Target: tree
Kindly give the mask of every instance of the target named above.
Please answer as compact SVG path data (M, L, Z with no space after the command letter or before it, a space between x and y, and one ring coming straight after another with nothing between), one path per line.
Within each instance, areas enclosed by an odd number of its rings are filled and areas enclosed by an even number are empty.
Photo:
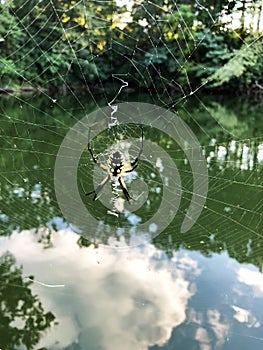
M232 82L234 79L238 78L239 80L238 84L240 89L253 84L257 81L263 80L262 79L263 60L262 58L263 48L262 43L263 39L260 37L255 40L249 43L243 44L241 48L230 53L225 54L224 58L228 59L226 63L212 74L208 78L209 83L213 86L220 86L224 84Z

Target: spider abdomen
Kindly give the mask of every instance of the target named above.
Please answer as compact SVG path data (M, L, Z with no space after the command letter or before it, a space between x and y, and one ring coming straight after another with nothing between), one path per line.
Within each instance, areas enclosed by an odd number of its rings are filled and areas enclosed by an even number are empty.
M108 164L109 170L111 176L120 176L124 165L123 156L119 151L117 151L110 155L110 156L108 160Z

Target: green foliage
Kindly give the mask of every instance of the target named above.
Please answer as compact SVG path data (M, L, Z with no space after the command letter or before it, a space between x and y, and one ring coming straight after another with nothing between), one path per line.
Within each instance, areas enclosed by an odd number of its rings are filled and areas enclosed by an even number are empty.
M148 66L152 64L161 64L166 62L168 58L168 52L166 48L164 47L159 47L161 48L151 49L150 48L149 52L146 52L144 58L145 56L145 58L144 62L146 66Z
M66 74L70 67L70 63L66 60L66 55L62 53L58 52L52 52L52 51L44 54L39 61L38 69L39 73L39 75L44 77L43 78L42 85L56 85L63 84L64 82L64 75Z
M17 22L15 17L11 15L6 7L2 4L0 4L0 87L8 85L11 79L14 86L14 82L18 82L19 78L19 68L15 62L21 58L21 55L17 54L10 56L11 51L16 51L23 42L25 37L22 28L20 28Z
M191 86L200 86L208 80L207 88L214 89L224 85L243 89L258 82L263 83L261 73L263 65L260 40L253 42L253 36L246 32L248 45L244 44L238 35L220 23L220 27L215 25L214 18L218 18L222 12L229 14L239 6L229 6L228 1L200 1L194 4L191 2L159 0L154 2L135 2L130 13L134 20L128 23L120 30L119 26L123 14L127 12L126 6L117 6L114 0L108 1L102 5L98 2L81 1L72 6L72 0L49 0L35 1L10 0L5 3L0 3L0 87L15 87L23 84L42 87L83 85L85 87L101 82L105 85L111 80L113 74L128 74L130 85L141 86L153 89L157 92L167 90L168 86L179 84L182 89L187 89Z
M227 45L225 43L224 37L222 34L210 32L207 28L203 30L195 33L195 38L196 42L200 42L196 51L194 55L194 59L196 63L190 71L194 76L196 78L203 78L208 76L216 72L222 65L225 59L224 58L228 51Z
M203 27L207 28L211 28L215 25L215 21L220 15L223 9L229 14L228 8L229 10L233 2L236 3L236 0L230 1L232 0L216 0L218 1L210 0L198 0L200 1L195 1L194 5L194 12L199 21L201 22Z
M80 50L82 51L78 52L77 58L74 58L72 64L72 69L75 76L75 77L79 79L83 84L89 82L94 82L98 76L98 70L96 65L92 60L92 56L88 50Z
M16 17L11 14L8 10L9 9L0 3L0 41L1 55L6 51L10 49L18 48L18 45L21 43L25 36L21 27L20 27Z
M9 79L17 77L16 76L16 68L14 63L13 60L9 59L4 59L0 58L0 71L1 73L0 78L0 82L2 86L4 86L9 83Z
M228 59L227 63L226 63L209 77L209 83L213 86L220 86L223 84L228 83L235 78L239 78L242 77L242 82L244 85L248 85L252 83L253 79L262 71L263 66L262 55L263 49L261 39L248 44L243 45L239 50L236 50L223 56L224 59Z

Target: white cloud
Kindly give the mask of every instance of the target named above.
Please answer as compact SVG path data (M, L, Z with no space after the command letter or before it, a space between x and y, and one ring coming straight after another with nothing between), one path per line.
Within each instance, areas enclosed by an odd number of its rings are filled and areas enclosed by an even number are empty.
M229 332L230 326L228 322L224 321L221 319L221 315L219 311L215 309L211 310L207 310L207 316L208 322L211 326L212 330L213 330L216 337L215 349L221 348L223 344L224 344Z
M211 340L206 329L202 327L198 327L196 331L195 338L199 343L200 347L201 350L211 350Z
M252 287L254 292L255 296L259 297L263 297L263 276L260 272L251 270L243 267L238 270L237 275L239 282L240 282Z
M52 233L53 248L44 249L31 232L27 231L12 235L10 239L0 237L0 246L2 251L8 250L14 254L19 264L23 263L23 271L28 275L32 274L38 282L53 285L64 285L64 288L49 288L36 282L32 287L33 291L38 294L46 310L52 310L59 323L48 332L38 346L51 348L57 341L60 349L76 341L84 344L88 342L92 348L92 341L95 346L114 350L123 349L123 343L126 350L135 349L146 349L155 344L161 346L169 340L173 328L183 323L186 317L185 311L189 300L195 291L188 279L200 273L196 262L186 255L182 257L173 257L173 270L169 261L160 257L160 251L149 243L146 248L136 247L125 251L103 248L96 249L92 247L80 249L76 242L79 236L67 229Z
M232 308L235 312L234 317L238 322L247 324L250 329L250 327L254 327L256 328L260 327L260 322L258 322L256 318L252 315L250 311L235 305L233 305Z

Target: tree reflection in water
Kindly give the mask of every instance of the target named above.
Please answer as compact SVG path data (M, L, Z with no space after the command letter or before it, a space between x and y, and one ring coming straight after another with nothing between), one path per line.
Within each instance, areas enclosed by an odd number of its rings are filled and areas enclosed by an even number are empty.
M30 276L31 280L25 281L23 277L22 267L16 266L16 261L14 257L11 253L7 252L0 257L0 348L7 350L14 350L18 345L23 345L28 349L32 349L39 341L41 337L41 332L49 328L55 319L55 317L52 312L45 312L41 302L37 296L32 294L30 286L34 277Z

